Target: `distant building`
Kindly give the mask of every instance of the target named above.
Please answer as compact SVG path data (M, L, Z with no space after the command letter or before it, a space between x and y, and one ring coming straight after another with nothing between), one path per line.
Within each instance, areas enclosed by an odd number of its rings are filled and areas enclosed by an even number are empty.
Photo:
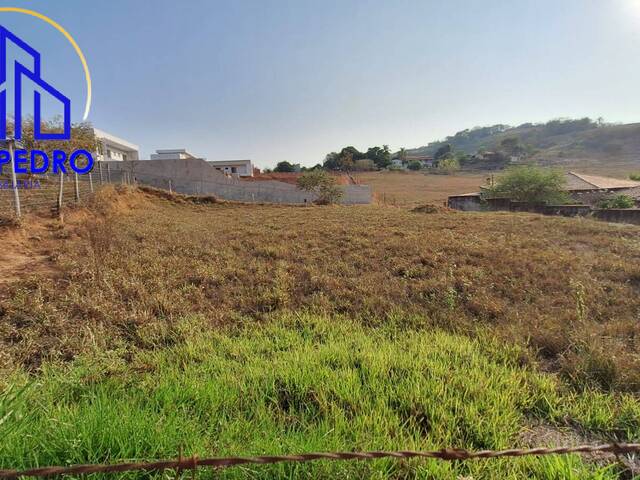
M156 150L156 153L150 156L151 160L162 160L185 159L189 159L200 158L195 156L190 153L185 149L164 149L160 150Z
M234 160L212 161L207 161L207 163L223 173L233 175L237 175L241 177L253 177L254 173L254 168L250 159L245 159L243 160Z
M564 189L575 202L584 205L597 205L602 200L618 194L628 195L638 202L640 201L640 182L636 181L571 172L566 172ZM464 210L480 210L482 203L482 192L486 192L486 187L480 187L481 193L475 193L448 196L448 206L453 209ZM492 199L493 209L508 209L510 199Z
M419 162L422 166L424 168L431 168L435 166L435 161L433 157L429 156L407 156L405 162L407 164L411 163L415 161Z
M96 161L122 161L139 160L139 149L138 145L132 143L103 131L98 129L94 128L94 133L101 147L102 152L96 155Z

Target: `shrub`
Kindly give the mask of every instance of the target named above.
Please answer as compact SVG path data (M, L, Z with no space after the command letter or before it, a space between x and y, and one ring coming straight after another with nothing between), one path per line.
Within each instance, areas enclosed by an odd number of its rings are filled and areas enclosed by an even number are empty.
M448 173L459 170L460 168L460 163L458 159L452 156L449 156L438 161L438 170Z
M505 174L498 179L495 185L487 189L488 195L492 197L501 197L529 203L546 203L550 204L567 203L569 196L564 190L565 180L564 175L560 171L532 166L521 166L508 169Z
M422 169L422 165L420 161L414 160L415 161L411 161L407 166L408 169L417 171Z
M633 173L629 175L629 177L630 179L636 181L640 181L640 173Z
M633 208L635 205L635 200L631 197L627 195L621 194L614 197L606 199L601 200L598 204L599 208L606 209L622 209Z
M324 170L314 170L305 173L299 177L297 181L298 187L302 190L314 193L318 196L316 203L321 204L330 204L337 203L341 198L343 193L341 188L336 184L335 179Z
M293 172L295 171L295 167L290 162L286 161L282 161L277 164L273 171L281 173L281 172L288 173Z

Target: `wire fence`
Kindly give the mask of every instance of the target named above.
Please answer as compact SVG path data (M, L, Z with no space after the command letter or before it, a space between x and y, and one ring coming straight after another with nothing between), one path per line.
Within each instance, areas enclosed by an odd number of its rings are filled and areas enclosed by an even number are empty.
M8 478L12 479L24 476L41 477L59 475L81 475L99 473L115 473L139 471L192 470L202 467L224 468L247 464L271 464L287 462L308 462L318 460L344 461L349 460L367 460L385 458L405 459L410 458L430 458L448 461L511 457L558 455L578 453L586 454L607 453L614 454L620 460L622 456L640 452L640 444L616 444L586 445L565 447L495 450L470 451L462 449L444 449L433 451L382 451L360 452L330 452L272 456L208 458L200 459L196 456L185 458L181 456L177 459L148 462L137 462L114 464L90 464L70 466L52 466L21 470L0 470L0 479Z
M112 171L108 166L104 166L98 162L92 173L80 175L74 173L66 174L19 175L14 179L8 174L0 171L0 218L20 218L24 213L41 212L51 212L58 215L64 207L73 204L78 204L90 198L98 189L107 184L132 184L134 180L129 173L120 171Z

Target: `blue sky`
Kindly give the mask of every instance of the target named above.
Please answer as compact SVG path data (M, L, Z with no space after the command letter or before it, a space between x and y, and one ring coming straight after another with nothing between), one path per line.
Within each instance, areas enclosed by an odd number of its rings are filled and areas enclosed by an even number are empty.
M124 1L92 2L85 0L17 1L7 5L33 9L53 18L72 34L87 57L93 81L93 101L89 120L98 127L139 144L144 159L157 148L185 148L208 159L251 158L262 168L283 160L311 165L322 161L326 153L350 144L362 149L372 145L389 144L392 149L420 146L465 128L496 123L515 124L561 117L601 116L610 121L640 122L640 0L562 0L332 1ZM40 20L15 13L0 13L1 23L42 52L43 77L72 99L74 121L81 118L86 92L80 61L60 33Z

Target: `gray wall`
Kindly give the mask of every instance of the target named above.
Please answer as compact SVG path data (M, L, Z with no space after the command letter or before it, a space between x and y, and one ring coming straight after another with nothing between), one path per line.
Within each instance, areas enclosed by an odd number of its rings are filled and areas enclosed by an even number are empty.
M624 223L640 225L640 209L604 209L600 210L593 210L592 215L596 218L609 222Z
M141 183L160 188L168 189L170 180L172 190L180 193L196 195L201 194L210 194L222 199L249 202L290 203L310 203L316 199L316 195L299 189L294 185L277 181L268 181L250 182L228 177L201 159L179 159L174 160L145 160L130 162L103 162L103 176L107 167L117 176L123 171L128 172L132 178ZM371 187L364 185L341 186L344 192L340 204L371 204Z

